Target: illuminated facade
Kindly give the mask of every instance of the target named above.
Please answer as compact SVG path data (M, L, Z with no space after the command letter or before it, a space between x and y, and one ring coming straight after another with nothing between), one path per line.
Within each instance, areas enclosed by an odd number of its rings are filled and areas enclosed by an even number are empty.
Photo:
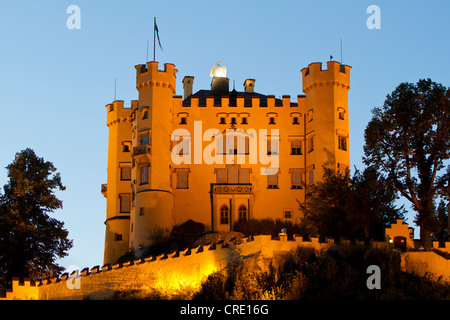
M254 79L245 79L243 91L230 90L226 70L219 64L211 70L211 89L193 92L194 77L185 76L183 82L184 96L175 95L177 69L173 64L164 64L164 70L159 70L157 61L136 66L136 85L139 95L138 101L131 101L131 108L125 108L122 100L106 105L109 134L107 184L102 186L102 193L107 199L107 210L104 263L113 263L122 255L132 249L138 251L151 243L154 234L191 219L204 224L211 231L230 231L234 222L241 219L260 218L287 219L298 223L301 216L297 200L304 202L307 186L321 180L324 166L343 172L350 167L349 144L348 93L350 86L350 67L330 60L324 70L321 63L313 63L301 70L304 95L299 95L294 99L287 95L279 99L274 96L256 93ZM222 139L222 144L215 144Z

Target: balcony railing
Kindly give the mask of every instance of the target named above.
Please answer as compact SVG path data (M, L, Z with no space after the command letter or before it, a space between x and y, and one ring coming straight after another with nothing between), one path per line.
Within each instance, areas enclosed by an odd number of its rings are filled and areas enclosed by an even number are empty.
M239 193L243 194L252 193L253 191L253 185L247 184L248 185L234 184L215 184L212 189L213 193L218 194L239 194Z
M148 153L149 154L151 154L151 146L147 145L139 145L141 146L134 147L133 150L133 156L135 156Z

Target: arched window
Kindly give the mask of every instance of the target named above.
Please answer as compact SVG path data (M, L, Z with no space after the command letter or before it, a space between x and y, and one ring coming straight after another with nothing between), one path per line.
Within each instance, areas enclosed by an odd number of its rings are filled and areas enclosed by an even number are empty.
M228 224L229 214L229 209L227 205L222 205L220 209L220 223L223 224Z
M241 205L238 210L239 212L239 221L246 221L247 219L247 207L245 205Z

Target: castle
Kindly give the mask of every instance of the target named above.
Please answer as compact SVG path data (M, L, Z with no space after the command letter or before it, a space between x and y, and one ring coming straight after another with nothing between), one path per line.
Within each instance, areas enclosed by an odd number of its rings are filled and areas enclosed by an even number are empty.
M109 130L107 184L102 185L102 192L107 200L104 264L116 262L119 257L131 250L138 252L150 244L155 234L191 219L203 223L210 231L229 231L235 221L256 218L288 219L295 223L302 216L297 201L305 202L306 188L322 178L324 166L344 173L350 166L348 98L351 67L335 61L327 61L325 70L320 63L312 63L301 70L304 94L297 96L295 100L288 96L276 97L255 92L255 79L245 79L243 91L230 90L225 68L219 63L211 69L211 89L193 92L194 77L185 75L183 82L184 96L175 95L177 68L172 64L166 63L163 70L159 70L158 63L154 61L136 66L136 85L139 95L138 101L131 101L131 108L124 108L124 102L119 100L107 105L107 125Z

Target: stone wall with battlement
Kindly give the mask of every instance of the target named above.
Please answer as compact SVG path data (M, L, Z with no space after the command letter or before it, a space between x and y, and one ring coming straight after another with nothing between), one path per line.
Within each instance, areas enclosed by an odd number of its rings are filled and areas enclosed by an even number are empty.
M226 243L222 241L208 245L188 249L158 256L154 256L121 264L98 266L91 268L85 268L79 272L75 272L70 275L64 274L60 277L43 280L35 284L27 280L21 283L16 277L13 281L13 287L1 300L28 299L52 300L110 299L117 291L128 291L137 290L143 292L157 290L167 296L175 295L179 292L186 289L198 289L207 276L216 271L223 270L236 254L245 257L255 256L263 263L281 254L290 252L299 247L306 247L313 248L317 251L326 250L335 243L331 238L324 242L320 242L318 238L305 239L299 236L294 235L293 240L288 240L286 234L279 234L279 239L272 239L271 235L259 235L249 238L245 238L238 244L235 240ZM408 251L402 253L402 269L408 272L414 272L422 275L428 272L433 273L437 277L441 276L450 281L450 263L443 253L413 251L409 246ZM400 220L387 229L388 239L410 231L409 226ZM392 246L389 241L372 243L375 247ZM440 251L449 253L450 243L446 242L445 247L435 247Z

